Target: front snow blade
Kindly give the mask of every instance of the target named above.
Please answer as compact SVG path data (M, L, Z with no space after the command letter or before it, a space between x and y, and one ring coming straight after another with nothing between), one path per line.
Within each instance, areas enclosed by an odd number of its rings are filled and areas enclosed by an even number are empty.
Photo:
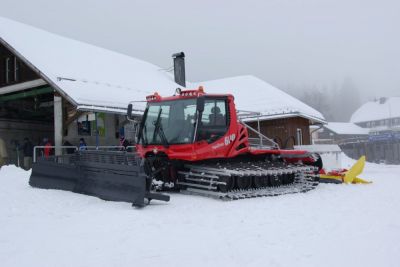
M121 151L79 151L74 154L44 158L40 158L37 162L33 164L31 177L30 178L30 186L47 189L56 189L65 190L98 197L105 200L130 202L135 206L141 207L145 205L145 199L149 200L154 199L165 201L169 201L169 196L150 191L151 179L145 175L140 165L140 159L135 154Z

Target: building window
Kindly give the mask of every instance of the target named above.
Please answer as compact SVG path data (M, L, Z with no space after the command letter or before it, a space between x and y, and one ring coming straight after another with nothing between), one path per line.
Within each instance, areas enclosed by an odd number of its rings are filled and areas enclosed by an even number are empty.
M8 58L5 58L5 82L6 84L10 83L10 79L11 65L11 61L10 57L6 57Z
M105 137L105 113L97 113L97 117L95 113L91 113L84 115L80 116L77 120L77 124L78 134L80 136L95 136L97 135L101 137Z
M303 141L302 129L298 128L297 127L296 133L297 145L301 145L299 146L303 145L302 139Z
M19 60L18 62L17 57L14 56L14 81L17 82L18 82L19 78Z
M77 121L78 135L81 136L91 136L92 134L91 128L92 129L91 121L93 121L93 115L91 114L85 114L87 115L80 116Z

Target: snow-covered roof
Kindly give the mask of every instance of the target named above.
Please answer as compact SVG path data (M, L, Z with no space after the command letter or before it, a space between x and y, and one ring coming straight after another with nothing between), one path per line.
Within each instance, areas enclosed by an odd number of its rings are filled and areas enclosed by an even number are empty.
M324 127L333 132L339 135L368 135L369 131L369 129L363 128L353 123L332 122L328 122Z
M364 104L359 108L355 111L351 117L350 122L357 123L371 121L400 117L400 97L391 97L389 98L381 98L377 100L368 102Z
M116 112L125 112L127 106L130 101L144 101L146 96L156 91L165 96L172 95L177 87L181 87L173 81L173 77L153 64L125 55L92 45L61 36L27 25L8 19L0 17L0 42L8 47L43 78L47 82L80 109ZM253 76L240 76L223 79L189 84L188 87L194 88L203 85L207 93L230 93L235 96L237 108L260 113L262 119L269 119L295 116L301 116L316 122L325 122L322 114L293 97L267 83ZM138 109L143 107L145 103L135 103Z
M172 77L159 67L144 61L122 54L92 45L64 37L24 24L6 18L0 17L0 41L4 44L35 70L40 72L41 76L80 109L93 109L114 111L125 110L129 101L146 99L144 97L157 91L173 93L178 86L174 81Z
M257 116L262 120L298 116L309 119L314 122L320 122L324 123L325 119L321 113L302 102L279 89L260 79L254 76L246 75L215 80L193 83L192 86L195 87L202 85L207 93L231 93L235 98L237 109L261 113ZM247 118L247 120L252 120L251 118Z

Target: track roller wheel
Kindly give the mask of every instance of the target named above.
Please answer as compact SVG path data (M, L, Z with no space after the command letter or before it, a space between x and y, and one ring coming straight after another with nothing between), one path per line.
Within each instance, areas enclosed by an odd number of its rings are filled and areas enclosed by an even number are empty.
M278 186L282 185L282 180L280 175L269 175L268 178L268 185L271 186Z
M255 188L260 188L268 186L268 177L266 176L254 176L253 179L253 183Z
M252 183L252 177L246 176L237 176L236 179L236 184L239 190L240 189L249 189L251 187Z
M223 176L219 178L220 183L221 182L225 182L227 184L225 185L218 185L218 187L219 191L224 192L224 193L232 190L234 186L234 178L229 176Z

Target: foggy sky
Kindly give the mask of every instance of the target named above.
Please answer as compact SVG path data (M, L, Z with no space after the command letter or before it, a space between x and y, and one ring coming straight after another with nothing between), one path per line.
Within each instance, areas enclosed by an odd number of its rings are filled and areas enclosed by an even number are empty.
M163 1L143 0L139 1L129 0L67 0L24 0L0 0L0 16L11 18L49 31L133 56L166 68L172 65L171 54L183 50L187 57L187 79L191 81L201 81L246 74L253 74L278 87L285 88L304 88L308 86L322 86L328 88L339 85L347 77L351 77L361 94L363 101L374 97L395 95L400 96L400 1L382 0L378 1L338 0L281 0L211 1L167 0Z

